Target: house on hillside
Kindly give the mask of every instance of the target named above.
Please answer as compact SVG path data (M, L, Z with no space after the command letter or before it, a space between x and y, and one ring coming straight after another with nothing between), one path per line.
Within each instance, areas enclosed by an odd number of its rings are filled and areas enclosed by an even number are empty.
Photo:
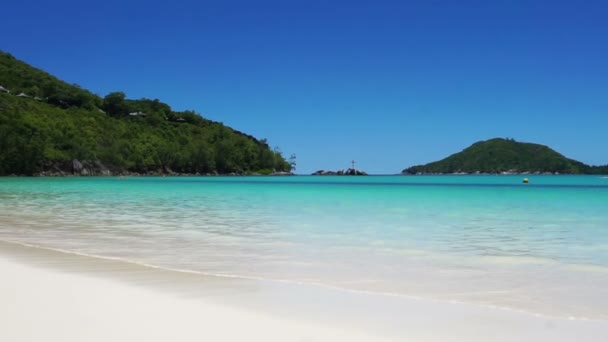
M147 114L143 112L137 111L139 112L135 112L129 113L129 116L146 116Z
M0 92L10 93L10 91L2 86L0 86Z
M20 97L24 97L28 98L32 97L22 92L19 94L15 96Z

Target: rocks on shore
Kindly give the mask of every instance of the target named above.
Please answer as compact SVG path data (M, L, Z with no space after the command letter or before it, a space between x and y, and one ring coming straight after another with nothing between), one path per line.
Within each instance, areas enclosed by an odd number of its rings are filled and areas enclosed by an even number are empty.
M55 162L45 167L43 171L37 175L42 176L110 176L113 174L111 170L98 160L86 160L80 161L75 159L70 162Z
M354 168L350 168L346 170L347 171L343 170L333 171L319 170L313 173L312 174L312 175L319 176L324 176L343 175L354 175L352 176L369 175L365 172L360 170L352 169Z
M225 174L221 174L216 171L209 173L181 173L173 171L170 167L165 167L152 170L145 170L140 172L136 172L109 167L97 160L81 160L75 159L68 162L55 162L47 164L43 166L43 171L39 172L36 176L51 177L80 176L237 176L262 175L254 173L253 174L240 172L234 172ZM295 174L291 172L277 171L270 174L272 176L290 176Z
M91 176L110 176L112 173L106 166L99 161L96 160L92 161L80 161L75 158L72 162L72 175Z
M292 176L295 174L291 172L281 171L279 172L274 172L269 175L274 176Z

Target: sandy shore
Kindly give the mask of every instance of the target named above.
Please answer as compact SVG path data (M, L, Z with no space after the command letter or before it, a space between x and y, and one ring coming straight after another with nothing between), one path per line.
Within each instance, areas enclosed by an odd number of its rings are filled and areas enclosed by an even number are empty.
M159 292L112 281L46 270L0 259L0 269L3 275L0 285L0 321L2 325L0 332L0 340L5 341L165 341L362 341L387 341L382 339L314 324L310 324L215 304L199 299L186 299Z
M239 280L215 279L195 275L158 270L116 261L101 260L0 242L0 270L2 277L0 284L0 341L79 341L343 341L608 341L608 322L560 319L474 306L360 294L285 284L264 284Z

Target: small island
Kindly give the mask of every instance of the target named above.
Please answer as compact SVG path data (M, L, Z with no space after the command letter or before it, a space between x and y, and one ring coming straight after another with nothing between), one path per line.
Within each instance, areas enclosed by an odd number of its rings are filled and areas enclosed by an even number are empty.
M343 176L341 175L348 176L364 176L369 175L364 171L359 170L352 168L348 168L347 170L343 170L343 169L336 171L319 170L311 174L314 176Z
M443 174L608 174L608 165L600 166L592 166L566 157L552 149L543 145L532 143L518 142L513 139L494 138L489 140L476 142L469 147L444 159L426 164L409 167L403 170L401 174L412 175Z

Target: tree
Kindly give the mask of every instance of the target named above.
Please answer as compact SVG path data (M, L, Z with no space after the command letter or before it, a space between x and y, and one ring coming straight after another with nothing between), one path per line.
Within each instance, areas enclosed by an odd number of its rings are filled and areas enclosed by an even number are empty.
M126 96L124 92L112 92L105 96L104 101L104 110L109 114L116 117L119 117L127 115L127 106L125 102Z
M288 163L290 167L290 171L295 171L296 169L296 154L294 153L293 152L289 158Z

